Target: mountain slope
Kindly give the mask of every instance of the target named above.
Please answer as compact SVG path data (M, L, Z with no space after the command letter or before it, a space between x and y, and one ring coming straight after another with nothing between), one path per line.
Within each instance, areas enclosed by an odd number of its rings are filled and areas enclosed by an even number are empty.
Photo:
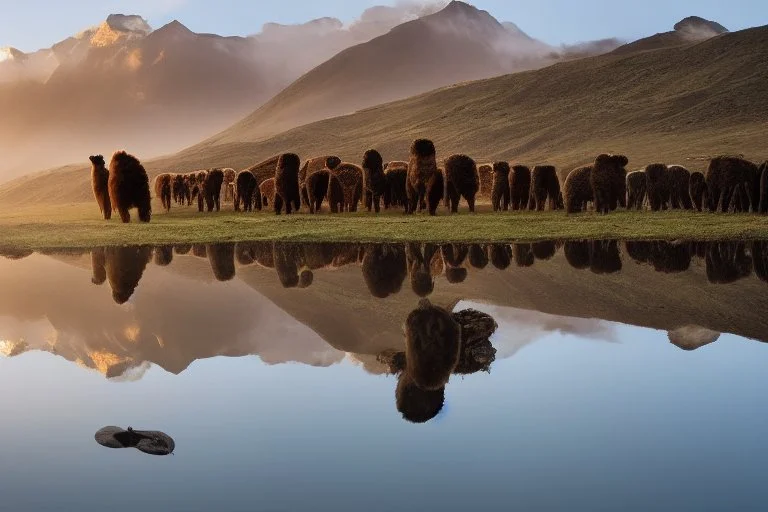
M512 24L503 25L486 12L459 1L453 1L440 12L397 26L388 33L365 43L347 49L303 76L254 113L227 131L212 138L210 142L223 143L259 139L312 121L340 115L459 82L495 76L518 70L540 67L557 59L556 49L529 37Z
M644 51L680 46L691 43L700 42L728 32L727 29L718 23L695 16L691 16L682 20L675 25L672 31L657 34L622 46L613 51L613 53L623 55Z
M286 150L296 151L303 157L333 153L356 162L367 148L379 148L386 160L403 159L413 138L424 136L434 138L441 158L455 152L466 152L478 160L509 159L532 163L551 162L565 171L593 159L596 154L607 151L626 152L634 168L657 160L680 163L703 170L708 156L724 153L742 153L755 160L765 159L765 124L768 120L768 69L763 65L768 59L768 26L725 34L700 43L627 55L608 55L561 63L540 70L525 72L449 87L379 107L297 128L261 142L221 144L202 144L173 156L148 163L151 172L218 166L242 168ZM0 202L91 200L87 173L84 168L44 173L19 180L0 189Z
M227 37L194 33L177 21L154 31L140 16L110 15L104 23L30 55L11 48L0 49L0 112L4 113L0 129L0 182L37 169L81 161L89 155L124 148L146 156L173 152L218 132L231 125L306 72L347 47L370 40L402 22L433 12L436 6L405 5L367 8L358 20L349 25L330 17L295 25L266 24L260 33L245 37Z

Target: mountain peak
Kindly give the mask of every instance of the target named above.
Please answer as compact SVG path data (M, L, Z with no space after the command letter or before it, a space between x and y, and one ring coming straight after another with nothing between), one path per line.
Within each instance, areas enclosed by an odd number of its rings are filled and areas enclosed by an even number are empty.
M182 37L191 35L195 35L192 31L183 24L177 20L173 20L173 21L165 25L156 31L155 30L155 34L162 34L166 36Z
M106 21L97 28L91 37L90 42L93 47L107 47L128 39L143 38L153 31L148 24L141 16L135 15L112 14L107 17Z
M696 40L704 40L728 32L726 28L719 23L696 16L691 16L682 20L674 25L674 30L687 39Z
M11 47L0 48L0 62L9 61L19 61L23 60L27 57L25 53L15 48Z

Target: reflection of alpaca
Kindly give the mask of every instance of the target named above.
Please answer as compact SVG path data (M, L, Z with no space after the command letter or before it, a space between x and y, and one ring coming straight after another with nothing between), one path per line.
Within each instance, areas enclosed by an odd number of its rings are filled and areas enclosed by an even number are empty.
M91 282L96 285L100 285L104 283L107 278L105 264L105 248L95 248L91 251L92 273L92 277Z
M404 248L400 245L377 244L365 248L362 264L363 277L370 292L374 297L383 298L398 293L407 274L406 257Z
M130 299L139 283L144 271L152 256L152 248L148 246L115 246L104 249L105 255L105 266L107 278L110 284L114 301L118 304L123 304Z
M433 305L424 298L419 304L418 308L410 313L406 321L406 371L415 384L424 390L437 390L445 386L458 362L461 339L461 327L447 310Z
M417 296L421 297L425 297L431 294L434 289L434 281L431 272L430 262L439 248L433 244L425 244L423 252L420 244L414 243L409 243L406 247L407 263L412 289Z
M403 418L412 423L425 423L435 417L443 409L445 394L445 388L443 387L433 390L424 390L418 387L413 380L405 372L399 376L396 391L396 406L398 411L402 414Z
M217 281L227 281L232 280L235 276L234 253L234 244L230 243L223 243L219 244L206 245L206 253L210 263L214 276Z

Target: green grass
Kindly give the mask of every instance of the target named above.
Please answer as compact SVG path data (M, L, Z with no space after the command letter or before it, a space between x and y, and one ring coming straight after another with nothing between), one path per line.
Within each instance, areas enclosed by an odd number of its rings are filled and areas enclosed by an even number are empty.
M168 244L230 242L259 240L348 242L421 241L448 242L493 242L583 239L587 238L724 240L768 238L768 218L749 214L715 214L684 212L617 212L605 216L589 213L569 216L562 212L515 212L493 213L484 205L476 215L465 211L453 216L442 212L434 218L424 214L405 216L399 211L376 215L363 212L339 215L322 214L313 216L305 214L275 216L272 212L234 213L229 204L221 213L201 214L188 208L174 208L170 214L155 213L150 224L133 223L125 225L114 218L109 222L100 220L94 204L73 204L61 207L30 208L0 214L0 247L32 249L74 248L130 244Z

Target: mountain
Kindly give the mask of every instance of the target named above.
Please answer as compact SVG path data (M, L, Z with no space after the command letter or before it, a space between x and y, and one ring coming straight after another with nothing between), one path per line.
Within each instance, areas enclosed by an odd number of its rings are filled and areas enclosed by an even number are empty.
M614 51L615 54L624 55L638 52L678 46L703 41L728 32L726 28L718 23L695 16L691 16L686 18L675 24L672 31L661 33L621 46Z
M259 33L244 38L193 33L177 20L154 31L141 16L112 14L103 23L38 52L27 54L12 48L0 49L0 110L4 115L0 130L0 182L32 170L84 160L88 155L124 148L145 156L171 153L218 132L241 118L306 72L347 47L370 40L402 22L432 12L436 7L405 4L394 7L376 7L365 10L356 22L346 25L334 18L324 18L297 25L266 24Z
M530 37L512 23L502 24L486 12L459 1L453 1L439 12L399 25L387 33L368 42L347 49L304 75L252 114L226 131L210 139L207 143L218 144L258 140L313 121L345 114L428 91L443 86L545 66L561 59L560 50Z
M763 64L768 58L768 27L758 27L679 46L626 54L610 54L558 63L545 68L451 86L395 102L292 129L265 140L249 140L249 133L232 130L230 144L208 141L172 156L146 162L150 172L224 166L242 169L284 151L296 151L303 157L332 153L356 162L367 148L377 147L386 160L404 159L412 139L423 136L434 138L441 158L455 152L466 152L480 161L503 159L534 163L551 162L564 172L593 159L595 155L605 151L626 152L634 168L659 160L684 164L695 170L703 170L709 157L722 153L741 154L758 161L765 160L764 129L768 114L768 71ZM0 203L40 202L92 201L86 166L74 166L26 177L0 187Z

